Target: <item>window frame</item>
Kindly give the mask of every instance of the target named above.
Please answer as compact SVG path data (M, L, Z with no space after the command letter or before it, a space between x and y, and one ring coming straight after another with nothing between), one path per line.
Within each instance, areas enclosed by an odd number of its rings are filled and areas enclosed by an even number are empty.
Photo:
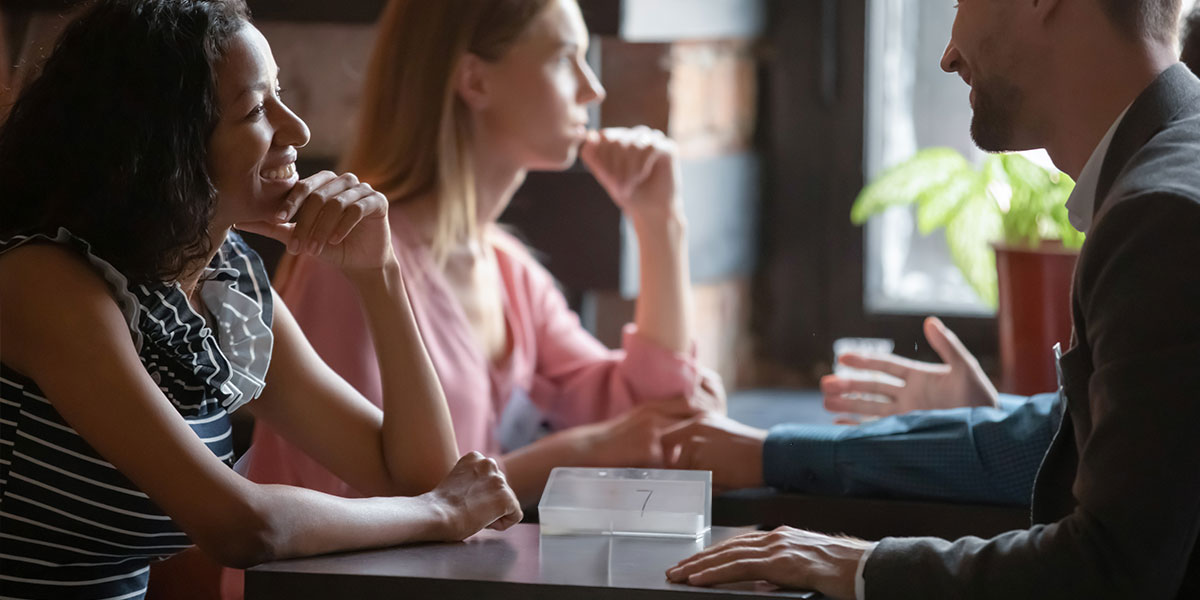
M754 326L761 339L760 353L765 362L791 372L791 379L814 385L817 377L830 371L833 339L843 337L880 337L894 339L897 353L922 360L939 360L924 338L921 315L867 312L865 270L866 228L853 225L848 218L853 201L865 183L867 16L869 0L821 0L813 2L772 1L770 5L769 56L765 76L761 122L767 175L762 224L762 265L757 286ZM949 316L942 318L993 377L998 367L997 334L995 317Z

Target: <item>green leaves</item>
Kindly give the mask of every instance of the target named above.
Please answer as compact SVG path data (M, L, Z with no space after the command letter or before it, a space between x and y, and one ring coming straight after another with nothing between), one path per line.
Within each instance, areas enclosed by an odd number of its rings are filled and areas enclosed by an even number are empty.
M917 197L917 225L921 235L927 235L937 229L945 227L951 222L970 199L983 196L987 180L974 170L967 168L935 188L928 189Z
M861 225L871 216L882 212L890 207L911 204L927 192L945 184L971 170L971 165L955 150L948 148L932 148L919 152L912 158L888 170L861 192L851 210L851 219L854 224Z
M1071 234L1081 236L1070 225L1064 204L1075 184L1065 174L1048 171L1022 156L1013 154L999 156L1013 193L1009 207L1004 217L1004 240L1007 244L1035 248L1041 239L1058 239L1064 237L1064 226Z
M998 303L998 286L994 252L989 241L997 239L1002 231L1002 217L994 202L985 195L976 195L967 200L955 218L946 226L946 239L952 260L962 273L966 281L990 308L995 309Z
M978 169L952 148L930 148L919 152L908 160L889 169L862 190L851 209L851 222L861 225L874 215L896 206L916 205L918 231L925 235L944 227L951 258L984 303L994 308L998 297L994 253L990 244L1001 240L1010 245L1037 246L1040 240L1061 239L1066 247L1080 247L1085 237L1069 224L1065 203L1075 183L1062 172L1048 170L1019 154L990 155Z

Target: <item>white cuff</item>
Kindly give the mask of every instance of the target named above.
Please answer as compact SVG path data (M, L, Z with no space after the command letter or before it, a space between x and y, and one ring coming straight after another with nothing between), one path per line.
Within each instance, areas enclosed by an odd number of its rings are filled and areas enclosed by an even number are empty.
M870 556L877 545L876 543L867 548L860 559L857 566L855 574L855 582L854 587L856 600L865 600L865 585L864 572L866 564Z

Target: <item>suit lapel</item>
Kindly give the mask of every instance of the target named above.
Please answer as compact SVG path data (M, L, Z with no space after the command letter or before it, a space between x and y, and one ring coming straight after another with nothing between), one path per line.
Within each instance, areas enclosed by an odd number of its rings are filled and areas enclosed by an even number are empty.
M1200 87L1196 78L1183 63L1176 63L1158 76L1134 102L1115 133L1108 152L1105 157L1098 180L1093 215L1098 219L1105 201L1115 182L1131 159L1150 139L1183 110L1194 107L1200 99Z

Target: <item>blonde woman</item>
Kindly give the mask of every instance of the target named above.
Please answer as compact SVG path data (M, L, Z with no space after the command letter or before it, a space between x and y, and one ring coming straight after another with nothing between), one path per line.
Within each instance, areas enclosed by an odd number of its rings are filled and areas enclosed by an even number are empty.
M642 466L662 464L659 435L670 423L721 404L719 385L700 380L691 338L685 234L675 147L663 134L648 129L588 131L586 107L606 94L585 61L589 36L575 0L487 0L435 2L393 0L381 18L379 38L369 67L358 135L345 164L391 200L390 226L420 332L445 390L459 447L496 457L523 504L536 501L551 467L562 465ZM609 351L582 328L550 276L518 241L495 224L529 170L562 170L573 164L578 153L634 226L640 247L641 289L634 323L626 327L622 351ZM380 374L363 313L344 276L304 256L286 259L277 277L278 287L320 355L369 398L380 399ZM287 482L352 497L359 492L298 451L267 426L256 430L248 476L260 482Z

